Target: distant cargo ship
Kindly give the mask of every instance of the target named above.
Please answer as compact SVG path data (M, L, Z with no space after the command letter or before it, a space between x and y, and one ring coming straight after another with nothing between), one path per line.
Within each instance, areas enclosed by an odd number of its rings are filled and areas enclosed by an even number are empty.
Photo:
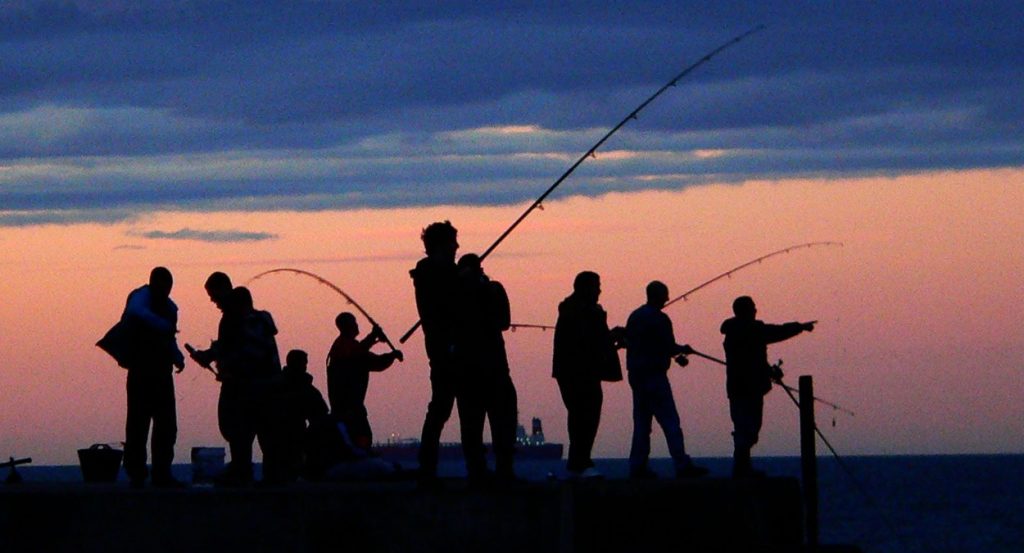
M516 460L558 460L562 458L564 447L559 443L547 443L544 436L541 420L535 417L532 421L532 427L529 436L522 424L517 426L517 435ZM410 438L379 442L374 445L374 452L383 458L391 461L411 463L417 462L417 456L420 444L419 439ZM457 442L447 442L440 444L439 452L439 461L461 461L463 457L461 444ZM487 448L488 459L494 460L491 444L485 444Z

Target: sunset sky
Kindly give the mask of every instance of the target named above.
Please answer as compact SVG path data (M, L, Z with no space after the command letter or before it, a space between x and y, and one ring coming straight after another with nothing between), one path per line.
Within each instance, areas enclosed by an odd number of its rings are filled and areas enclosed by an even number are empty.
M1024 452L1024 343L1021 326L1024 218L1024 39L1018 2L828 3L571 2L548 8L495 2L13 1L0 4L0 326L0 458L32 456L37 464L75 463L76 448L123 440L124 371L94 346L154 265L166 265L176 276L172 295L181 309L179 341L203 346L215 335L218 314L201 287L210 271L226 270L239 285L268 268L293 267L322 275L358 300L395 340L417 320L408 271L422 255L421 227L448 218L459 228L462 252L482 252L541 193L604 133L679 71L725 41L761 23L767 27L710 60L653 103L588 160L484 262L487 273L507 286L516 323L551 324L576 272L593 269L603 275L603 303L613 324L622 324L652 278L666 282L673 296L748 260L788 246L819 240L843 243L792 251L743 270L668 308L680 341L721 357L720 325L736 295L753 295L766 321L819 320L817 330L771 348L793 384L801 373L814 375L817 394L857 413L853 417L818 406L820 426L841 454ZM345 299L312 279L277 273L249 283L259 308L271 311L280 329L279 348L308 350L316 385L326 392L323 362ZM695 358L671 376L690 453L700 458L732 452L722 369ZM407 361L371 378L368 407L376 437L417 437L430 392L421 333L403 346ZM551 441L566 442L565 412L550 374L551 332L523 329L505 334L523 423L539 415ZM187 460L189 446L225 444L216 429L217 383L191 363L176 379L179 419L178 460ZM631 423L628 385L608 384L596 456L626 457ZM798 447L796 410L780 390L767 398L766 429L755 454L793 455ZM655 435L655 455L665 455L662 437ZM458 439L454 418L444 439Z

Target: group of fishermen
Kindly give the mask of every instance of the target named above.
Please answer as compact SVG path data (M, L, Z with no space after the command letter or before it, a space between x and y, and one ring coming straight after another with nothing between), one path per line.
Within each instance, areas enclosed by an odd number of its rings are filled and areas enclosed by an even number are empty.
M205 351L184 345L193 360L215 373L221 386L218 407L218 426L229 447L232 461L216 482L230 487L253 483L253 440L258 440L264 455L262 484L282 484L301 478L312 480L389 474L396 468L372 454L372 435L365 406L369 375L404 359L399 349L378 355L370 349L387 338L376 325L361 340L355 315L345 312L335 319L339 334L329 352L327 366L329 408L307 372L308 356L303 350L290 350L282 368L275 339L277 329L269 312L256 310L248 288L233 285L226 273L214 272L204 285L211 300L222 312L216 340ZM442 431L457 405L463 454L471 486L515 481L514 461L518 404L502 333L511 327L509 300L503 285L487 276L476 253L457 257L457 229L447 220L428 225L420 234L426 255L410 270L430 368L431 395L422 429L416 476L423 487L438 486L438 456ZM648 465L653 420L662 428L678 478L692 478L708 473L688 456L667 372L673 361L684 367L693 349L676 341L670 318L662 311L670 296L666 284L654 280L646 286L646 303L631 313L624 327L609 328L600 300L600 275L584 270L575 277L572 293L559 304L554 336L553 373L567 412L569 447L566 469L570 478L600 478L591 456L600 420L603 397L602 383L623 380L618 350L626 348L626 367L633 403L633 432L629 458L630 478L658 478ZM142 487L148 474L154 487L183 487L169 472L177 433L172 368L184 369L184 357L176 345L177 309L170 297L173 277L165 267L152 270L149 283L130 293L120 323L131 327L134 355L128 364L125 468L132 486ZM733 302L734 315L722 324L734 445L733 476L739 478L764 476L751 465L751 452L762 426L763 398L782 374L767 362L767 345L814 329L814 322L773 325L757 320L754 300L744 295ZM493 471L488 466L483 438L485 419L489 422L495 462ZM152 474L146 468L146 441L152 424Z

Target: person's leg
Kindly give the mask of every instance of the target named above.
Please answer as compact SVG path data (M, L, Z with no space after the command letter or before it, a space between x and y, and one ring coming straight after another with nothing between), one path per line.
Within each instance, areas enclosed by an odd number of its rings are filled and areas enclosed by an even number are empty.
M762 420L763 402L763 397L736 397L730 399L730 415L734 426L733 437L734 444L733 467L733 475L737 477L754 476L759 474L753 468L751 460L751 449L757 442Z
M249 428L245 412L245 393L244 386L240 383L222 383L218 404L218 423L221 434L229 444L230 460L227 471L218 479L222 483L228 485L237 485L251 482L253 477L252 464L252 445L256 434Z
M586 469L586 451L585 436L586 432L585 417L585 405L582 399L584 395L580 388L583 383L577 379L560 378L556 380L564 404L567 412L567 429L569 440L566 468L568 471L576 473L581 472Z
M491 400L487 415L490 425L495 457L495 470L497 475L503 478L514 478L514 460L516 440L517 414L517 393L509 374L505 373L496 376L491 396Z
M662 430L665 437L669 452L678 471L684 468L690 464L690 457L686 454L685 443L679 416L667 374L653 375L649 381L648 396L652 413Z
M630 373L628 378L632 393L633 405L632 415L633 421L633 431L629 459L630 475L642 477L649 475L648 459L650 452L650 437L653 413L651 408L648 389L649 385L649 376L640 376Z
M472 374L473 378L463 378L458 385L456 398L460 428L461 445L466 466L467 474L470 480L478 481L486 477L488 472L486 457L486 449L483 442L483 435L485 419L487 414L487 403L490 392L488 384L479 377L479 370L475 368L467 373Z
M173 375L169 367L154 375L152 383L152 418L153 422L151 450L152 454L153 482L157 485L165 485L176 484L176 480L172 477L171 471L177 434L176 403Z
M146 382L140 368L128 371L126 383L127 403L125 430L125 440L123 464L128 477L132 484L140 487L148 475L146 446L148 440L150 421L150 407Z
M418 456L420 475L426 478L436 477L440 439L444 427L450 416L456 400L456 381L452 369L448 367L435 367L432 363L431 378L431 396L421 434L421 441Z

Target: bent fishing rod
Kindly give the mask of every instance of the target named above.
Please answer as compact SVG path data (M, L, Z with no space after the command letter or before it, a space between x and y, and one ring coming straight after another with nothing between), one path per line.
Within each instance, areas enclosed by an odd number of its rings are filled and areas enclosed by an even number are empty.
M480 256L481 262L495 249L535 210L541 207L544 200L588 158L595 157L596 150L602 146L607 140L630 121L638 119L638 114L658 97L668 89L677 85L680 80L721 52L745 39L752 34L764 29L765 25L759 25L736 36L707 53L698 60L684 69L640 104L611 129L578 159L508 227ZM423 322L418 320L400 339L400 343L405 343Z
M384 332L383 329L363 307L358 304L353 298L339 287L328 280L314 273L305 270L292 268L277 268L260 273L247 280L246 285L260 278L270 274L287 272L309 277L330 288L342 296L351 305L363 315L372 326L380 329L380 334L383 342L389 346L393 352L398 350L393 344Z
M834 410L843 412L851 416L855 416L854 412L838 405L815 396L813 399L818 402L830 407ZM726 367L726 362L723 360L707 354L691 349L692 354L719 364ZM773 380L781 387L787 390L787 394L799 390L782 382L780 377L780 379ZM777 364L781 366L781 361Z
M807 248L818 246L844 246L842 242L821 241L794 245L766 254L737 266L708 280L689 290L683 294L667 302L664 307L667 307L672 304L681 300L687 300L689 296L715 282L725 278L730 277L735 273L745 268L756 264L775 256L785 254L798 249ZM526 328L546 330L555 328L549 325L533 324L520 324L514 323L509 326L513 331L519 328Z
M745 268L759 263L774 256L785 254L798 249L809 248L817 246L843 246L842 242L821 241L794 245L766 254L737 266L708 280L680 295L666 302L665 307L682 300L686 300L690 295L715 282L724 278L730 277L735 273Z

